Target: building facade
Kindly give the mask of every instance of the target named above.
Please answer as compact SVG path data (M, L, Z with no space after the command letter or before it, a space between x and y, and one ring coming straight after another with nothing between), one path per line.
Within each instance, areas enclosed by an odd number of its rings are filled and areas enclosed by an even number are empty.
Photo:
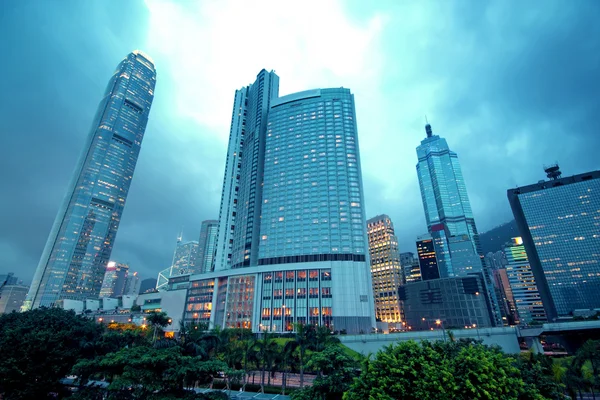
M138 272L129 272L125 282L125 286L124 288L123 295L132 296L138 295L140 291L141 281Z
M409 283L402 285L400 297L403 303L405 322L412 330L451 329L459 329L469 327L487 327L496 326L489 297L486 293L487 289L482 273L475 273L464 277L453 277Z
M19 312L25 300L29 287L27 286L15 284L9 284L2 286L0 283L0 314L7 313L11 313L12 311Z
M600 308L600 224L600 170L564 178L560 177L558 166L553 166L546 169L550 180L508 190L508 198L519 229L528 258L548 319L552 321L558 318L571 316L574 310Z
M402 322L400 303L398 295L398 289L403 283L403 270L400 263L400 257L397 238L395 234L393 224L388 215L379 215L367 221L367 231L369 243L369 249L371 265L371 273L375 305L376 317L377 321L398 324Z
M198 242L194 241L183 242L180 237L177 242L176 248L174 252L170 276L192 273L196 273L200 272L197 268L198 254L199 246Z
M198 273L204 273L214 271L213 262L216 248L216 244L218 229L218 221L214 220L206 220L202 222L199 240L198 243L198 254L195 272Z
M51 306L59 299L81 299L98 297L102 285L105 269L110 257L143 139L154 94L156 73L152 59L137 50L128 55L118 66L108 85L103 99L100 104L84 149L63 204L57 215L31 285L24 309L36 308L40 306Z
M107 297L116 297L124 294L127 279L129 271L129 265L112 261L110 261L107 266L99 296L100 298Z
M375 325L374 306L370 272L354 99L348 89L316 89L277 98L279 78L273 73L262 70L253 85L236 92L221 206L214 272L191 276L185 321L209 321L212 326L233 327L247 327L257 332L263 330L285 332L293 330L293 323L312 323L350 332L370 332Z
M404 252L400 254L400 262L402 266L403 270L403 283L409 283L419 281L421 280L421 276L420 265L419 261L412 252Z
M504 251L506 255L507 262L506 271L519 321L522 324L528 324L532 322L546 322L547 320L544 308L528 258L521 237L516 237L509 243L505 247Z

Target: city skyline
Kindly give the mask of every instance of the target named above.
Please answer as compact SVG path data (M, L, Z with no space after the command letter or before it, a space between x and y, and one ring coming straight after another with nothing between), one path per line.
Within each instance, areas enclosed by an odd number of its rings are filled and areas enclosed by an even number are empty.
M130 261L146 278L169 266L172 256L172 239L183 222L194 239L198 235L201 221L215 216L218 211L231 109L231 96L241 83L250 82L260 68L274 69L288 78L281 88L281 95L313 87L351 86L356 98L367 215L388 214L396 223L400 252L416 252L414 237L424 232L425 225L414 169L415 158L413 150L421 138L425 115L459 155L480 232L512 219L505 190L541 179L541 165L559 160L566 177L598 168L592 152L599 139L587 133L594 127L593 110L598 110L598 100L584 100L597 89L590 71L597 70L598 60L578 57L583 45L595 24L581 22L597 14L598 6L590 3L576 10L552 6L542 12L528 9L510 25L525 30L526 21L535 21L527 33L513 34L496 42L493 54L510 56L496 67L475 55L493 41L495 31L507 27L509 17L502 5L481 5L467 11L448 4L441 22L453 28L448 40L468 39L460 49L444 50L445 41L428 18L418 18L400 34L422 35L422 47L390 44L401 9L360 10L337 3L327 4L325 12L337 12L332 21L348 37L357 39L355 54L332 53L340 60L331 59L322 45L285 60L289 52L278 58L261 50L245 64L215 75L227 59L217 57L214 63L175 53L181 48L169 49L159 35L169 38L186 30L207 36L211 32L199 27L209 11L225 16L229 4L206 10L150 1L125 5L120 16L115 16L116 3L77 4L67 9L27 3L8 6L8 22L0 28L3 35L17 35L17 26L35 28L36 35L54 29L26 52L17 42L4 44L17 62L1 67L25 88L18 92L12 82L3 82L5 93L17 93L0 115L7 124L2 136L2 168L15 172L7 177L7 188L15 195L5 200L2 218L0 273L20 267L20 278L29 283L83 143L77 133L88 128L107 76L121 57L137 47L150 53L164 77L159 83L153 124L149 131L112 258ZM98 51L72 63L80 50L78 42L57 44L57 35L78 31L79 24L94 26L100 23L106 30L81 34ZM294 24L281 35L297 44L315 37ZM567 14L567 33L552 44L538 39L552 37L556 19ZM472 38L466 26L480 18L490 23L483 38ZM39 54L45 58L45 70L32 75L27 67ZM560 62L560 71L548 67L557 52L575 60ZM453 55L441 71L431 66L435 56ZM410 65L401 65L389 58L392 51L400 51ZM374 54L372 68L358 61L353 68L345 65ZM205 62L204 75L192 76L186 64L195 68ZM407 15L427 14L427 7L407 7ZM480 87L481 79L466 79L469 74L486 71L484 86ZM141 21L139 30L123 23L134 15ZM27 108L39 110L36 120L22 116ZM520 80L509 90L501 90L510 78ZM292 63L311 64L306 73ZM50 25L38 24L43 15L49 15ZM42 152L26 144L34 138ZM529 113L524 121L518 122L521 109ZM426 66L424 73L416 77L414 69ZM392 89L416 78L409 87ZM403 108L399 119L391 109ZM282 16L282 11L274 6L273 15ZM398 68L410 71L407 75L398 73ZM181 28L171 22L180 18ZM224 32L209 24L207 28ZM21 151L7 154L17 147Z

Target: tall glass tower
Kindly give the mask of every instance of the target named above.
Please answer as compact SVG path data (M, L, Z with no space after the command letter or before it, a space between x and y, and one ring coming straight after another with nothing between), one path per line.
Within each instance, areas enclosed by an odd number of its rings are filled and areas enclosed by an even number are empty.
M479 238L459 161L456 153L450 150L445 139L433 134L431 124L425 126L427 136L417 148L418 162L416 166L428 230L434 241L450 252L444 251L437 255L439 264L444 265L444 275L451 276L464 276L477 272L483 272L484 266L481 258L482 254ZM493 286L491 274L486 270L483 275L487 286L496 322L501 324L501 317L496 297L491 290ZM448 242L444 247L443 242Z
M84 148L63 204L58 213L48 239L23 308L25 310L42 306L52 306L58 299L75 299L98 298L106 267L110 257L143 139L154 94L156 72L152 59L137 49L128 55L118 66L109 83L94 120Z
M439 232L443 230L449 242L450 255L452 259L452 268L448 268L456 275L464 275L469 272L478 272L482 269L479 257L469 258L467 263L454 262L455 255L461 254L461 259L465 259L464 253L476 255L481 254L478 235L459 161L456 153L450 150L445 139L432 134L431 124L426 124L426 131L427 136L417 148L418 161L417 170L421 194L429 233ZM456 238L451 241L452 237Z

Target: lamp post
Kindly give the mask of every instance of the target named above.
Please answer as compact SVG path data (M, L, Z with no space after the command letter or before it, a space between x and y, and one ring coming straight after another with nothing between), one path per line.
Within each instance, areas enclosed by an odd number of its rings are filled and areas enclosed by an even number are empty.
M478 337L478 340L481 340L479 329L477 325L477 323L476 325L475 323L471 325L473 326L471 327L476 328Z
M446 338L445 331L443 325L443 321L439 319L438 319L434 322L440 327L441 327L443 335L443 341L446 342Z

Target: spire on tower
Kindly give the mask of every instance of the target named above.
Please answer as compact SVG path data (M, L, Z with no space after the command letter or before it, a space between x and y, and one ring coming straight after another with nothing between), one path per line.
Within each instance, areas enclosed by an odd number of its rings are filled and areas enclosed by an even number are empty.
M431 137L432 135L432 128L428 121L427 116L425 116L426 122L425 128L427 136L427 137Z
M183 227L182 227L180 232L177 238L177 242L178 244L182 242L183 236Z

